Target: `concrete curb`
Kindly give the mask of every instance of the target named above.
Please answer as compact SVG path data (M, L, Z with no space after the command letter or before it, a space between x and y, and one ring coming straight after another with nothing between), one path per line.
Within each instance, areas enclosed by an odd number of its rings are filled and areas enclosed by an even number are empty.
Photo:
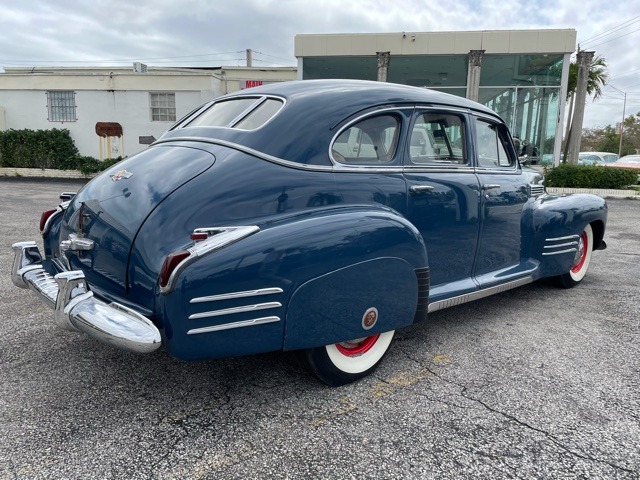
M636 190L603 189L573 188L547 187L547 193L554 194L563 194L584 193L597 195L603 198L619 198L640 199L640 192Z
M38 168L25 168L3 167L0 170L0 177L14 177L37 178L66 179L81 179L88 180L97 174L92 174L86 175L77 170L40 169Z

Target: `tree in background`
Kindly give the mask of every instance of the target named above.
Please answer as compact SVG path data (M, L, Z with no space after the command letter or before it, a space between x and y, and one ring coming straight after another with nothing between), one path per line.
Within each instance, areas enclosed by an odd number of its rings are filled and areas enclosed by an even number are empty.
M620 140L620 134L618 129L610 125L600 128L582 129L582 151L599 151L617 153ZM640 153L640 111L637 114L626 117L624 121L624 131L621 154L621 156Z
M586 94L591 97L593 101L597 100L602 94L602 87L607 84L609 77L605 59L601 56L595 56L589 66ZM567 153L567 148L572 131L570 131L573 121L575 95L577 86L579 66L577 61L572 61L569 67L569 73L567 95L567 102L569 102L569 107L567 117L567 126L565 134L565 144L564 153L566 159Z

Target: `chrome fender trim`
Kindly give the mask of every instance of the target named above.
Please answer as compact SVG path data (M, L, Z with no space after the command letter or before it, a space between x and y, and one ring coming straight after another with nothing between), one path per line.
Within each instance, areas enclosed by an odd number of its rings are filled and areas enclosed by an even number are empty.
M435 302L429 304L428 311L429 313L459 305L496 294L528 284L533 282L533 278L530 276L522 278L466 294L451 298Z
M54 277L44 270L40 262L42 258L35 242L20 242L12 246L15 255L11 275L13 283L20 288L30 288L48 306L54 310L54 322L63 329L83 332L103 343L126 350L138 353L148 353L157 349L161 344L160 332L149 319L129 308L115 302L108 304L96 298L90 289L83 272L79 270L59 273Z

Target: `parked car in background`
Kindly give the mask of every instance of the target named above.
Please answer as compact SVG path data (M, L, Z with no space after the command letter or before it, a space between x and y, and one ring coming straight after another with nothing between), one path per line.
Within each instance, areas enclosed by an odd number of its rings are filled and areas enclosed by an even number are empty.
M640 155L626 155L615 162L607 165L607 166L612 167L619 168L632 169L637 170L638 174L638 183L640 183Z
M371 373L385 356L396 330L423 320L432 312L505 291L549 276L568 289L584 279L594 250L605 248L606 203L598 195L546 195L540 173L522 168L504 121L490 109L469 100L425 89L378 82L320 80L272 84L221 97L188 114L148 149L108 169L54 209L44 212L40 223L44 252L32 241L16 243L11 277L16 286L32 289L53 311L54 322L63 328L80 331L110 345L144 353L164 345L171 355L188 361L296 349L312 371L329 385L342 385Z
M619 157L617 154L606 152L579 152L578 164L589 165L600 165L611 164L617 161Z

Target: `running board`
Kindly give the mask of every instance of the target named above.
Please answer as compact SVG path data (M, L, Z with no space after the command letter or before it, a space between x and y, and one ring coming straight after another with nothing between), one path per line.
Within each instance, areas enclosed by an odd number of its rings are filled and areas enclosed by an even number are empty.
M525 277L502 284L454 297L429 304L428 313L430 313L469 302L483 298L522 286L533 282L533 278L530 276Z

